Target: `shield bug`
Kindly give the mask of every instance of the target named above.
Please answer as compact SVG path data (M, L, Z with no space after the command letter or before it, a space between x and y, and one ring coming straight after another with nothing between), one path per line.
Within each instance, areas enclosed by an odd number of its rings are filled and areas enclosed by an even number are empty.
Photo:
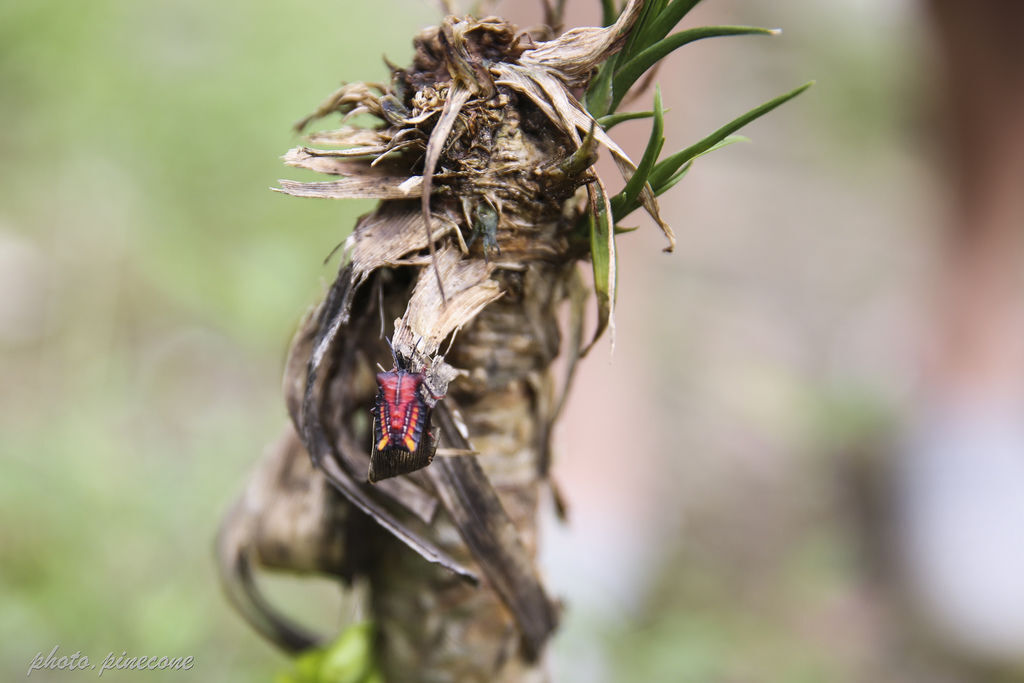
M371 483L420 469L430 464L436 451L437 443L429 429L432 404L428 403L423 392L427 391L424 374L411 371L406 360L400 358L392 346L393 370L376 374L378 390L372 411L373 421L373 440L368 477Z

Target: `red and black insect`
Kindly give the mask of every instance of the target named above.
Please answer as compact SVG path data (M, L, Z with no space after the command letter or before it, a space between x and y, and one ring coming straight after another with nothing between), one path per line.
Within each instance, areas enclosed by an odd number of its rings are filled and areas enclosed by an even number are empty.
M427 390L423 373L410 372L407 362L399 357L392 348L394 367L391 371L381 372L376 375L378 390L373 409L373 438L368 479L371 483L420 469L430 464L436 452L437 442L430 430L430 417L432 408L422 393Z

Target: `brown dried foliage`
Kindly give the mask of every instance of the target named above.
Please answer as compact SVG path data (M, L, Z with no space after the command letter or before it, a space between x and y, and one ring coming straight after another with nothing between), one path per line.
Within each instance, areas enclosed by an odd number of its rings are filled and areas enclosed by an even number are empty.
M567 163L584 143L610 148L625 176L636 168L577 101L597 65L620 47L643 3L632 0L614 26L573 30L541 44L503 20L450 18L416 36L414 62L407 68L393 67L390 84L345 84L298 126L331 114L342 115L342 128L310 134L309 143L333 148L299 147L284 155L287 164L341 177L336 181L309 183L281 181L280 191L302 197L381 199L377 209L360 219L345 246L348 259L326 297L307 318L291 346L284 390L293 424L250 483L248 491L226 520L219 546L223 574L233 600L264 635L291 651L311 646L315 638L284 619L262 600L251 578L253 564L367 580L378 637L376 654L384 675L393 680L542 680L537 661L557 624L558 608L546 593L534 565L538 496L548 476L549 436L581 348L584 292L575 265L588 254L587 236L578 229L588 208L585 187L600 182L591 166L594 149ZM370 443L368 411L375 394L374 365L390 357L380 330L381 320L391 321L394 350L425 376L431 393L447 397L433 408L440 439L439 457L427 469L372 485L366 481ZM563 346L555 312L564 301L571 300L574 325ZM571 373L558 385L549 366L564 345ZM368 130L350 126L352 117L363 112L379 118L381 125ZM643 203L670 237L651 195Z

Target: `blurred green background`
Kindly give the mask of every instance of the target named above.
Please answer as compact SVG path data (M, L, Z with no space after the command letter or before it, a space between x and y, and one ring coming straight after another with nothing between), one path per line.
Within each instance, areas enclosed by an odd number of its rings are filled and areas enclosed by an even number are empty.
M322 262L369 204L294 200L268 191L278 177L303 177L278 159L297 139L289 128L343 81L385 79L382 55L405 64L413 34L439 16L434 4L409 0L260 3L10 0L0 4L0 413L0 676L15 681L38 651L84 652L96 663L108 652L195 656L192 673L108 673L118 680L267 681L288 662L248 630L221 597L211 557L218 521L262 450L286 423L278 379L293 325L334 275ZM653 229L623 238L618 348L613 366L595 351L560 435L562 483L574 507L570 531L550 529L546 562L558 592L569 597L567 628L554 645L559 680L813 681L868 680L860 660L882 638L860 584L856 543L833 499L830 453L836 442L863 431L906 391L907 376L893 371L906 301L892 297L919 262L917 225L928 215L928 175L918 158L919 28L909 4L707 1L689 23L758 23L787 29L781 39L708 41L673 56L659 79L671 112L668 148L678 149L752 106L814 77L819 86L746 132L756 142L709 157L665 202L681 240L678 254L664 257ZM355 611L327 585L276 579L271 591L307 620L337 631ZM609 403L621 418L590 447L585 422ZM572 23L594 21L598 2L570 0ZM536 6L500 6L523 24L537 22ZM645 125L620 131L631 150L642 148ZM83 680L87 674L35 672L33 680ZM592 456L603 449L608 461L594 468ZM637 466L646 455L665 460Z
M250 466L285 422L278 377L284 352L298 318L317 298L336 267L321 262L368 204L292 201L267 189L286 172L278 157L297 141L289 128L343 80L387 78L382 54L401 64L411 56L410 37L437 14L428 4L396 1L253 3L17 0L0 4L0 339L4 377L0 390L0 445L5 467L0 482L0 678L23 677L34 654L58 644L66 655L78 649L97 662L107 651L196 656L193 675L120 672L120 679L238 681L268 680L285 660L248 631L221 596L212 561L212 539L223 510L241 489ZM310 608L321 602L300 592L293 598ZM53 681L85 676L57 672Z

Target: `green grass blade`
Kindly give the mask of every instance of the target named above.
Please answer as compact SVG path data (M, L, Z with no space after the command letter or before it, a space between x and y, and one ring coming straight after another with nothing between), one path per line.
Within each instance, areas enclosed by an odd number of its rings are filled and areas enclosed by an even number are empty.
M750 142L748 137L737 135L725 137L726 138L700 154L692 160L688 161L665 182L656 188L652 188L656 196L659 196L676 185L686 174L691 167L695 159L706 155L735 143L740 142ZM632 209L638 209L639 204Z
M612 90L612 79L618 55L612 55L600 68L588 87L585 98L585 105L588 112L595 118L600 118L609 113L613 95Z
M685 176L692 166L693 161L690 161L685 164L663 184L654 190L656 196L663 193L674 186Z
M656 165L649 177L652 188L662 188L683 164L710 150L716 145L723 142L727 137L744 126L797 96L813 85L815 81L811 81L790 92L773 99L749 111L720 128L693 145L668 157Z
M652 22L656 21L657 17L665 8L668 0L647 0L641 10L640 14L632 28L621 53L624 61L644 50L648 44L643 42L644 34L650 31Z
M626 121L644 118L650 118L654 116L654 111L644 111L642 112L631 112L615 114L611 114L597 118L597 122L606 131L619 124Z
M712 26L690 29L676 33L647 47L634 56L630 56L619 60L622 64L616 71L612 79L612 100L608 113L614 112L628 90L648 69L673 51L685 45L705 38L753 34L768 35L778 34L778 30L744 26Z
M602 12L602 18L603 26L608 26L614 23L619 15L619 10L616 9L614 0L601 0Z
M626 205L634 203L647 182L648 178L660 155L665 141L664 134L664 114L660 89L656 87L654 97L654 119L649 139L643 155L636 170L617 197L612 200L614 206L617 200Z
M649 33L644 36L647 45L655 43L663 38L683 19L685 15L697 5L700 0L674 0L658 14L657 18L651 24Z

